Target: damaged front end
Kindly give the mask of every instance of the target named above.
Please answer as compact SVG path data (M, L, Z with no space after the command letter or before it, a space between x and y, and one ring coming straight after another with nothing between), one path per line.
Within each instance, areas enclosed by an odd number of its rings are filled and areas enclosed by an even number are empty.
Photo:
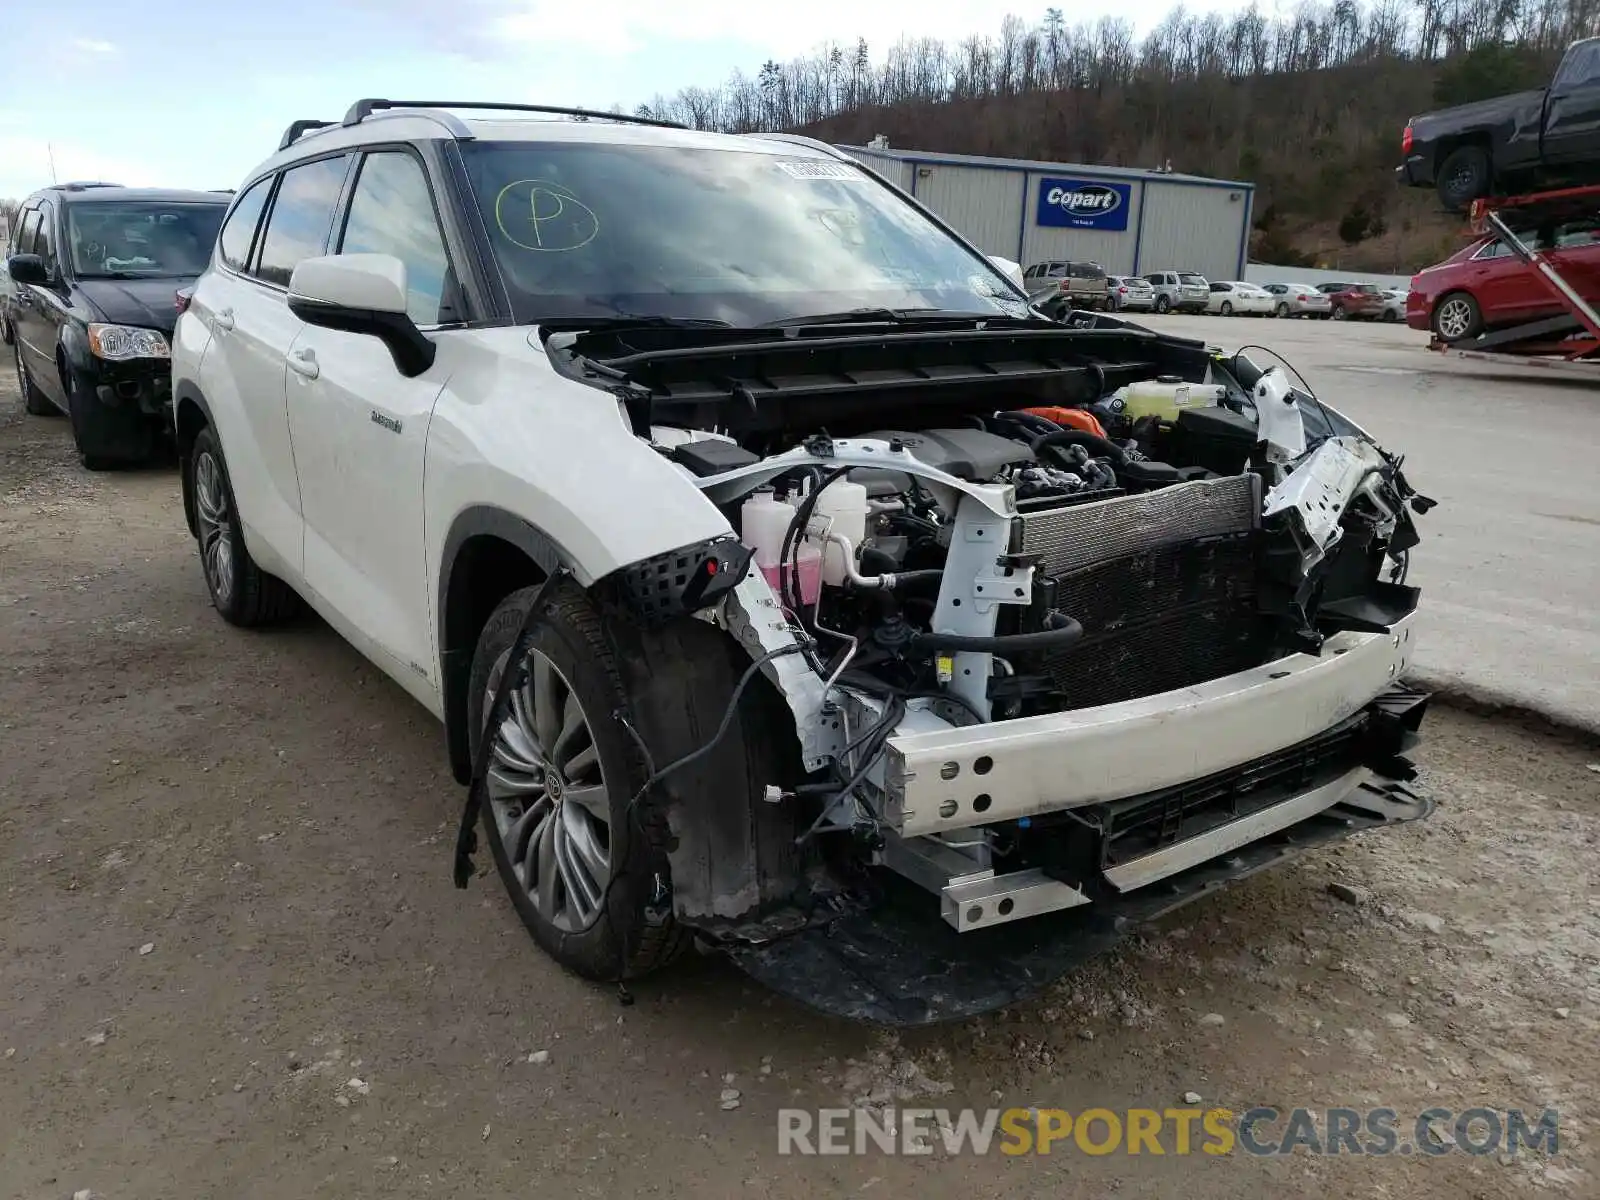
M639 331L554 337L551 357L578 378L614 389L633 428L729 518L730 536L621 573L620 592L652 620L695 616L732 638L765 678L766 721L782 724L782 754L759 780L662 781L672 827L670 905L675 917L775 989L839 1014L906 1025L948 1019L1014 1001L1169 909L1330 839L1427 815L1408 759L1428 698L1402 682L1414 653L1418 590L1404 582L1418 514L1432 504L1411 489L1398 459L1274 368L1100 317L1087 328L810 329L766 340L733 330L697 335L693 344Z

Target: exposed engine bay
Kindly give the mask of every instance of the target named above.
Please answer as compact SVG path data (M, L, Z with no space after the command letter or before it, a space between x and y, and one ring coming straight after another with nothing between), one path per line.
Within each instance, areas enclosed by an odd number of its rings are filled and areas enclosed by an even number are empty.
M1229 849L1350 805L1370 766L1403 762L1426 697L1393 691L1406 662L1418 591L1405 583L1417 515L1432 506L1407 483L1400 460L1277 368L1098 317L1087 331L1062 330L1036 350L1002 345L991 359L918 341L875 372L824 340L785 378L750 348L720 348L727 370L673 376L681 360L634 346L579 362L616 375L618 397L633 428L725 513L733 533L669 589L685 610L722 625L742 643L794 713L801 774L769 785L758 821L779 824L802 853L780 869L752 854L756 885L729 895L674 895L680 920L766 955L776 940L853 910L851 895L899 884L937 895L942 922L961 933L1077 906L1116 904L1149 883L1190 879ZM1410 777L1397 765L1372 794ZM1385 792L1391 821L1406 797Z

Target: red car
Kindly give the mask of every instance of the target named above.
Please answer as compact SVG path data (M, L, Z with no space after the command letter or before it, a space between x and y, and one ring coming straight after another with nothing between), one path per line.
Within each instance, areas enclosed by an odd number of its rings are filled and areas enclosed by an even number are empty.
M1331 317L1336 320L1381 318L1384 307L1384 300L1381 289L1371 283L1331 283L1319 285L1318 289L1328 296L1332 307Z
M1476 337L1483 331L1562 315L1566 310L1542 281L1493 235L1481 237L1441 263L1424 269L1412 279L1405 309L1408 326L1433 333L1443 341L1456 342ZM1518 235L1529 248L1544 251L1547 261L1588 301L1600 300L1600 223L1592 221L1560 225L1536 234Z

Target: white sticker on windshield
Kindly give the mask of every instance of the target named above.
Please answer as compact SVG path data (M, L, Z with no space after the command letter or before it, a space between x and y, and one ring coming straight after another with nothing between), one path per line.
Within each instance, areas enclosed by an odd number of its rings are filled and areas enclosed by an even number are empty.
M862 181L866 177L859 169L844 163L821 160L778 160L776 165L793 178L811 180L829 180Z

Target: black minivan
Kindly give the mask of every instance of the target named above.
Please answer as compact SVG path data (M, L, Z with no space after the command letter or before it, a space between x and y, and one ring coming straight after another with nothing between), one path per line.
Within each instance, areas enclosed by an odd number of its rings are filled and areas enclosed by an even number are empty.
M0 318L5 339L12 343L18 379L28 413L43 415L59 410L68 414L79 454L87 467L95 470L148 460L171 420L170 343L179 309L178 292L192 284L208 263L231 195L225 192L136 189L101 183L68 183L30 194L17 214L7 267L13 287Z

